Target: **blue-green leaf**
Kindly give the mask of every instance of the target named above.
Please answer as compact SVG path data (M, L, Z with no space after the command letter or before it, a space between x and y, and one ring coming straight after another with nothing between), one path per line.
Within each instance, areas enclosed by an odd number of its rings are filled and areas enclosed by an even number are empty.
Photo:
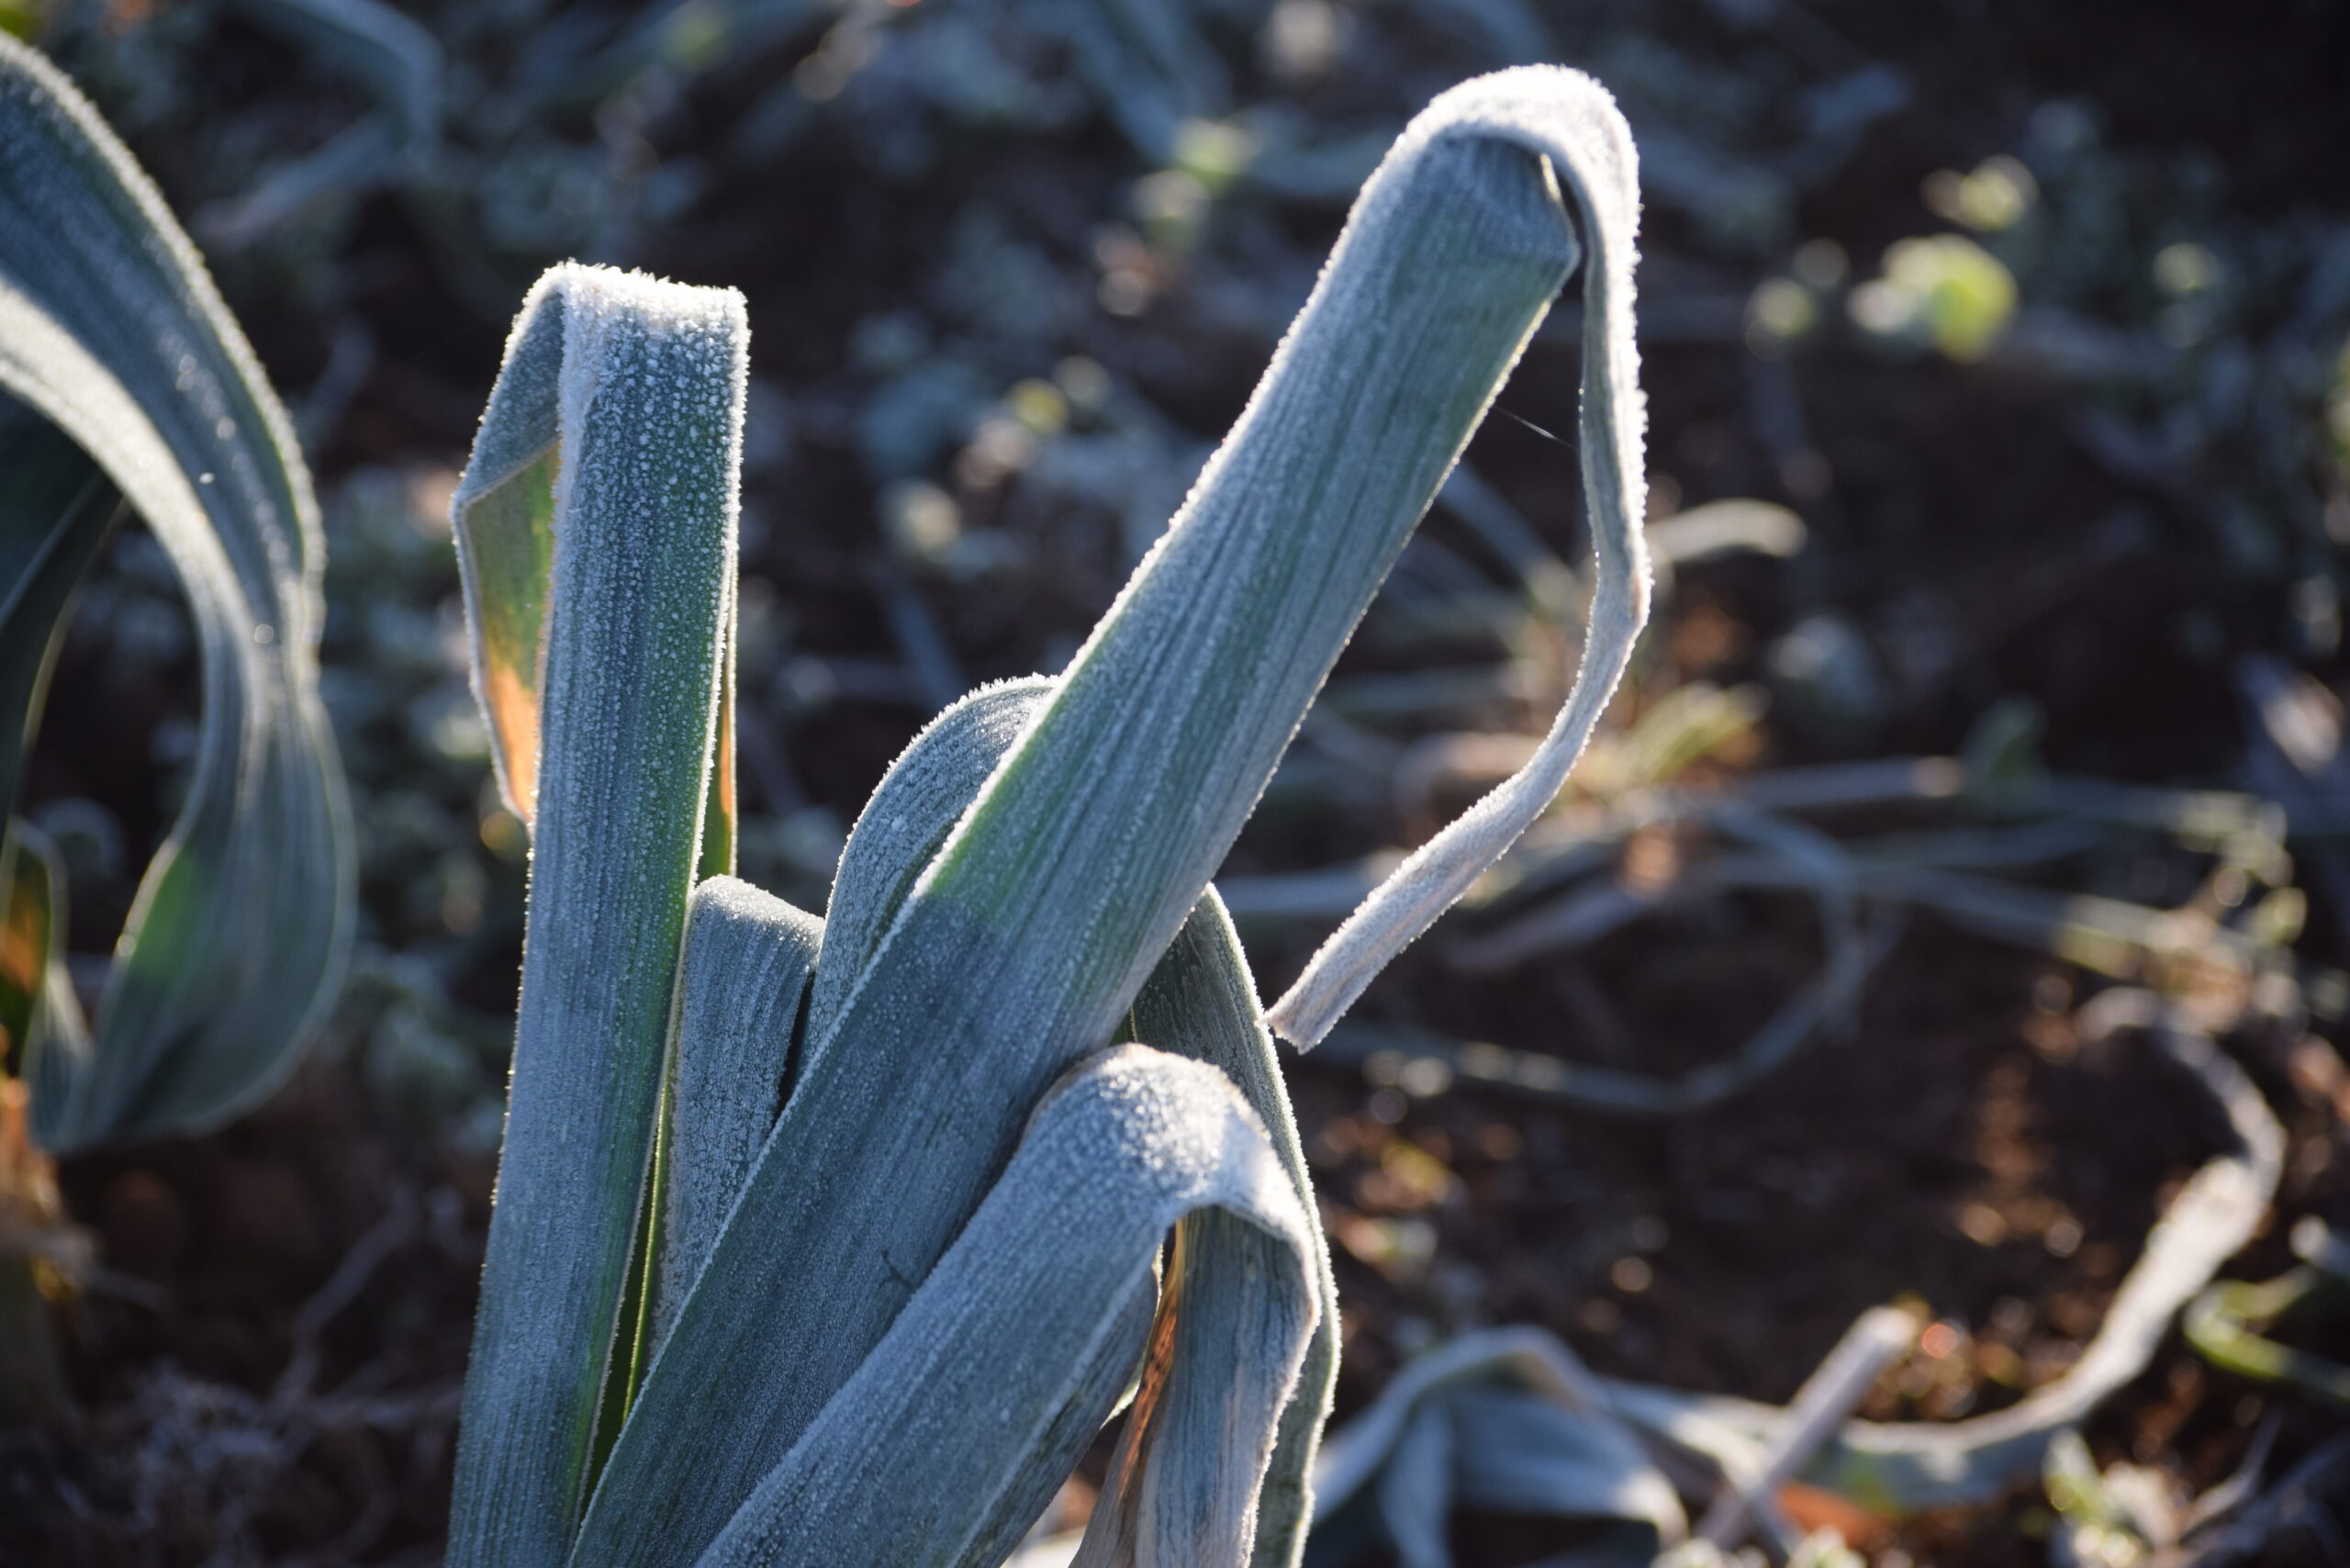
M88 1069L72 1095L44 1095L35 1106L38 1133L53 1148L204 1129L251 1103L281 1079L332 996L352 937L352 861L344 789L316 688L321 546L316 504L285 416L193 249L150 183L71 84L35 51L0 36L0 386L78 443L156 533L185 587L202 649L203 727L186 804L140 888L106 988Z
M881 1342L698 1559L704 1568L802 1562L891 1568L993 1568L1035 1517L1031 1453L1081 1440L1102 1411L1083 1394L1101 1344L1131 1322L1131 1305L1150 1297L1158 1244L1176 1219L1204 1211L1234 1232L1214 1243L1220 1267L1176 1271L1194 1299L1179 1320L1217 1338L1214 1357L1155 1342L1138 1402L1167 1411L1161 1439L1120 1473L1128 1484L1102 1500L1080 1563L1139 1562L1121 1548L1139 1529L1170 1563L1237 1562L1246 1557L1255 1486L1316 1317L1309 1220L1262 1125L1221 1074L1199 1063L1126 1045L1086 1062L1040 1104L1011 1165Z
M694 888L689 906L663 1144L662 1209L651 1343L657 1348L720 1231L783 1103L795 1036L824 927L816 918L735 878L721 875Z
M1531 779L1425 860L1400 923L1384 915L1336 974L1345 993L1364 976L1355 958L1400 946L1434 896L1505 846L1516 816L1572 755L1619 670L1646 598L1639 549L1639 414L1628 354L1630 142L1603 90L1574 73L1540 69L1484 79L1438 100L1370 184L1324 276L1242 420L1181 513L917 883L826 1032L643 1390L582 1529L580 1561L652 1564L705 1544L859 1367L968 1219L1046 1086L1112 1033L1208 883L1346 637L1577 258L1580 225L1594 256L1584 411L1606 607L1574 699Z
M460 1439L449 1561L506 1568L561 1562L585 1494L601 1397L616 1338L633 1349L637 1335L617 1322L643 1206L690 891L701 859L731 608L747 332L740 296L570 263L549 272L527 299L485 417L475 465L494 484L509 454L554 431L551 571L543 589L543 666L532 702L538 742L532 883L508 1121ZM468 478L455 499L461 542L476 527L481 479Z

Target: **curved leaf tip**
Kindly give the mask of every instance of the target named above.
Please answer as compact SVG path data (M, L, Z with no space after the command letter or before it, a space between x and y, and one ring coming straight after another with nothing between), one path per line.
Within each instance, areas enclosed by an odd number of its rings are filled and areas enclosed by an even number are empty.
M354 867L344 785L316 685L323 542L312 488L285 414L190 241L142 171L72 84L37 51L0 35L0 392L23 403L81 447L154 532L182 582L202 647L203 729L186 802L143 879L113 959L92 1049L66 1093L45 1088L34 1109L40 1137L54 1148L208 1128L252 1103L283 1077L333 997L352 934Z
M747 385L747 316L737 290L677 284L644 273L568 262L548 269L530 290L520 309L464 476L450 502L467 613L472 682L490 733L496 773L507 804L528 824L537 805L541 715L557 516L565 509L570 477L560 459L565 439L585 429L590 402L603 389L601 341L617 329L664 339L671 364L690 367L696 383L713 380L733 387L731 444L739 464L740 422ZM680 386L631 384L621 394L651 404L680 396ZM732 713L721 712L720 749L728 749Z
M1639 207L1636 153L1628 129L1606 90L1592 78L1563 67L1529 65L1472 80L1439 95L1409 127L1367 190L1355 222L1371 221L1384 195L1402 185L1387 171L1407 169L1446 141L1483 140L1514 145L1543 159L1572 207L1581 242L1585 310L1579 450L1598 571L1586 644L1568 702L1528 763L1405 860L1339 927L1267 1015L1276 1033L1305 1048L1319 1042L1379 971L1463 894L1557 796L1618 683L1650 610L1650 571L1645 542L1644 403L1639 384L1632 282Z

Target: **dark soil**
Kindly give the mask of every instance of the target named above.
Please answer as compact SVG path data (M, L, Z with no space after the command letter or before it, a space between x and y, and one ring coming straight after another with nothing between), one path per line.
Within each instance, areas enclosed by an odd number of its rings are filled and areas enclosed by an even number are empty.
M1605 1372L1783 1401L1861 1311L1906 1298L1956 1331L1886 1375L1865 1414L1942 1420L1998 1408L2063 1371L2090 1335L2169 1191L2220 1145L2195 1087L2128 1040L2084 1045L2069 1020L2089 982L2071 968L1919 918L1870 983L1860 1026L1720 1108L1667 1122L1629 1121L1459 1090L1420 1100L1306 1058L1292 1083L1337 1256L1346 1334L1340 1415L1363 1406L1407 1355L1462 1327L1541 1323ZM282 1095L220 1135L67 1162L71 1209L101 1238L106 1274L61 1315L79 1424L0 1436L0 1564L436 1562L492 1171L374 1103L338 1039ZM1803 610L1837 606L1885 636L1924 618L1952 630L1952 649L1903 689L1872 752L1951 751L1992 700L2027 695L2045 710L2052 765L2124 779L2224 784L2240 745L2228 668L2179 633L2200 615L2236 650L2277 644L2281 588L2234 584L2171 496L2110 472L2076 440L2066 392L1954 364L1888 364L1853 344L1830 344L1785 368L1831 487L1791 494L1786 464L1758 430L1751 369L1736 343L1659 346L1647 358L1654 454L1687 504L1734 494L1799 501L1821 544L1818 582L1737 560L1684 573L1660 639L1683 679L1754 679L1761 648ZM2224 167L2235 218L2350 210L2350 40L2334 8L2038 6L1986 3L1903 7L1817 4L1857 57L1901 64L1919 97L1839 177L1806 196L1801 227L1864 257L1919 228L1917 180L2001 150L2033 104L2084 94L2107 112L2110 142L2154 159L2194 148ZM750 295L755 370L814 409L840 398L850 327L920 285L948 207L981 194L1020 213L1029 241L1087 290L1089 233L1132 173L1123 143L1101 125L1066 145L969 158L922 191L860 186L843 147L814 135L772 168L727 171L687 224L631 260ZM1724 1055L1818 968L1818 936L1804 905L1760 900L1631 930L1488 988L1416 951L1371 991L1365 1014L1660 1073ZM495 370L504 328L455 300L405 214L387 198L361 210L350 299L387 347L318 467L457 464ZM814 420L787 461L749 474L748 505L775 520L745 569L789 612L796 649L862 658L890 652L870 581L872 492L847 434ZM2196 1489L2223 1480L2272 1415L2280 1465L2308 1450L2339 1418L2210 1369L2175 1339L2088 1432L2100 1462L2165 1462ZM1270 346L1198 320L1180 292L1139 321L1091 320L1062 349L1093 355L1204 439L1237 412ZM2254 1034L2232 1042L2293 1134L2276 1225L2232 1272L2264 1278L2288 1262L2281 1236L2300 1213L2350 1218L2339 1096L2294 1061L2300 1040ZM73 654L60 674L56 712L105 701L118 718L46 739L34 798L106 790L134 835L162 826L144 752L106 740L186 709L185 691L115 704L102 657ZM1087 628L1117 575L1075 556L1004 604L933 606L973 679L1027 673ZM902 709L845 701L790 734L789 787L847 821L919 720ZM2023 1495L2004 1506L1877 1530L1868 1545L1953 1568L2044 1562L2045 1506ZM1501 420L1478 437L1471 459L1569 551L1572 454ZM1236 869L1310 868L1390 840L1377 811L1337 823L1252 826ZM306 385L321 353L298 314L257 310L269 280L257 263L224 275L281 384ZM1548 422L1573 405L1573 349L1539 344L1503 401ZM1461 1525L1464 1565L1512 1568L1563 1543L1547 1526L1484 1519ZM1729 6L1684 3L1647 18L1684 48L1737 58ZM1852 745L1774 721L1753 764L1833 760ZM493 1014L512 988L513 937L486 946L466 1002ZM1702 274L1683 223L1657 213L1644 266ZM2109 564L2098 528L2125 509L2152 517L2153 546ZM1269 997L1305 957L1303 944L1251 944ZM720 118L741 80L722 77L686 106L677 137ZM1381 1252L1393 1225L1432 1227L1425 1263ZM2306 956L2338 965L2346 955L2321 909ZM749 808L778 812L798 802L746 774ZM269 96L266 73L218 89L231 106ZM140 146L170 181L198 185L164 147Z

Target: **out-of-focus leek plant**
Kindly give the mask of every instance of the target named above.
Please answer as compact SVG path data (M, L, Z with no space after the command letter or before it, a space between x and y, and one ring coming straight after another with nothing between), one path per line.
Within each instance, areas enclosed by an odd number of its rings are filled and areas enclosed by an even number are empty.
M578 265L552 271L524 304L453 510L482 700L509 802L532 827L532 886L509 1110L458 1457L453 1563L1000 1563L1132 1387L1126 1425L1078 1562L1292 1564L1300 1552L1337 1351L1331 1279L1270 1031L1308 1046L1550 802L1621 675L1647 609L1640 408L1631 330L1634 151L1608 95L1575 72L1537 67L1479 79L1437 99L1367 184L1328 266L1241 419L1169 530L1062 673L977 690L942 714L893 766L848 840L822 922L732 877L734 529L747 339L739 297ZM1582 454L1598 566L1589 642L1568 704L1533 757L1368 898L1267 1016L1210 880L1343 644L1559 289L1581 264L1585 305Z
M343 784L316 688L321 547L316 501L284 411L196 252L148 180L73 85L37 52L0 36L0 802L14 804L75 588L125 509L144 519L178 572L201 647L202 730L184 807L146 873L90 1019L64 961L64 881L56 857L29 825L11 821L0 850L0 1025L6 1032L3 1137L30 1137L49 1151L207 1129L250 1105L283 1078L332 996L352 937L352 857ZM55 1266L70 1252L39 1158L26 1146L5 1156L26 1180L0 1183L0 1266L27 1332L39 1327L29 1258Z

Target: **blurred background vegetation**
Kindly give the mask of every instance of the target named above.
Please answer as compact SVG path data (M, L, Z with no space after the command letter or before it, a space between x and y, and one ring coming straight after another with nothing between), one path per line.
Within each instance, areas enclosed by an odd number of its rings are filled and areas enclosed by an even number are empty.
M1868 1414L1943 1419L2004 1406L2076 1360L2170 1190L2216 1146L2207 1112L2141 1050L2078 1026L2078 1004L2109 982L2150 988L2229 1039L2290 1135L2271 1234L2237 1268L2277 1274L2292 1218L2350 1221L2341 1015L2350 1002L2350 764L2340 754L2350 413L2350 24L2321 0L2212 7L1833 0L678 0L636 7L509 0L0 0L0 24L47 49L100 105L184 216L299 423L329 512L326 693L357 793L365 923L356 972L317 1063L263 1114L218 1137L73 1161L64 1182L104 1260L65 1326L85 1438L13 1438L0 1454L0 1545L37 1562L433 1561L511 1031L526 835L498 802L464 665L446 502L524 287L567 256L743 288L754 327L742 605L743 874L812 909L860 802L913 731L972 682L1059 667L1171 512L1304 297L1356 188L1410 113L1457 79L1522 60L1573 63L1616 92L1639 137L1645 209L1639 286L1655 534L1672 577L1657 628L1547 847L1378 982L1356 1032L1294 1070L1347 1306L1343 1414L1417 1350L1479 1324L1542 1323L1604 1371L1783 1401L1863 1307L1901 1298L1936 1325L1869 1395ZM1564 691L1582 555L1573 425L1579 316L1570 287L1329 689L1222 879L1270 996L1381 865L1514 766ZM26 797L70 865L76 950L104 952L172 807L194 735L193 640L162 552L129 530L83 599ZM2303 1391L2221 1370L2176 1338L2087 1430L2096 1464L2145 1467L2173 1515L2264 1447L2272 1474L2329 1441L2340 1417ZM1849 964L1802 887L1721 871L1740 838L1667 794L1852 783L1873 758L1954 757L1956 784L1876 800L1833 833L1892 866ZM1733 1097L1628 1117L1554 1092L1530 1058L1667 1078L1729 1057L1827 967L1816 1052ZM2076 1516L2033 1494L1900 1526L1843 1520L1880 1562L2045 1562ZM1557 1546L1521 1520L1456 1523L1463 1563L1529 1563ZM2142 788L2029 812L1986 809L1995 785L2089 778ZM1530 907L1578 877L1583 902L1526 936Z

